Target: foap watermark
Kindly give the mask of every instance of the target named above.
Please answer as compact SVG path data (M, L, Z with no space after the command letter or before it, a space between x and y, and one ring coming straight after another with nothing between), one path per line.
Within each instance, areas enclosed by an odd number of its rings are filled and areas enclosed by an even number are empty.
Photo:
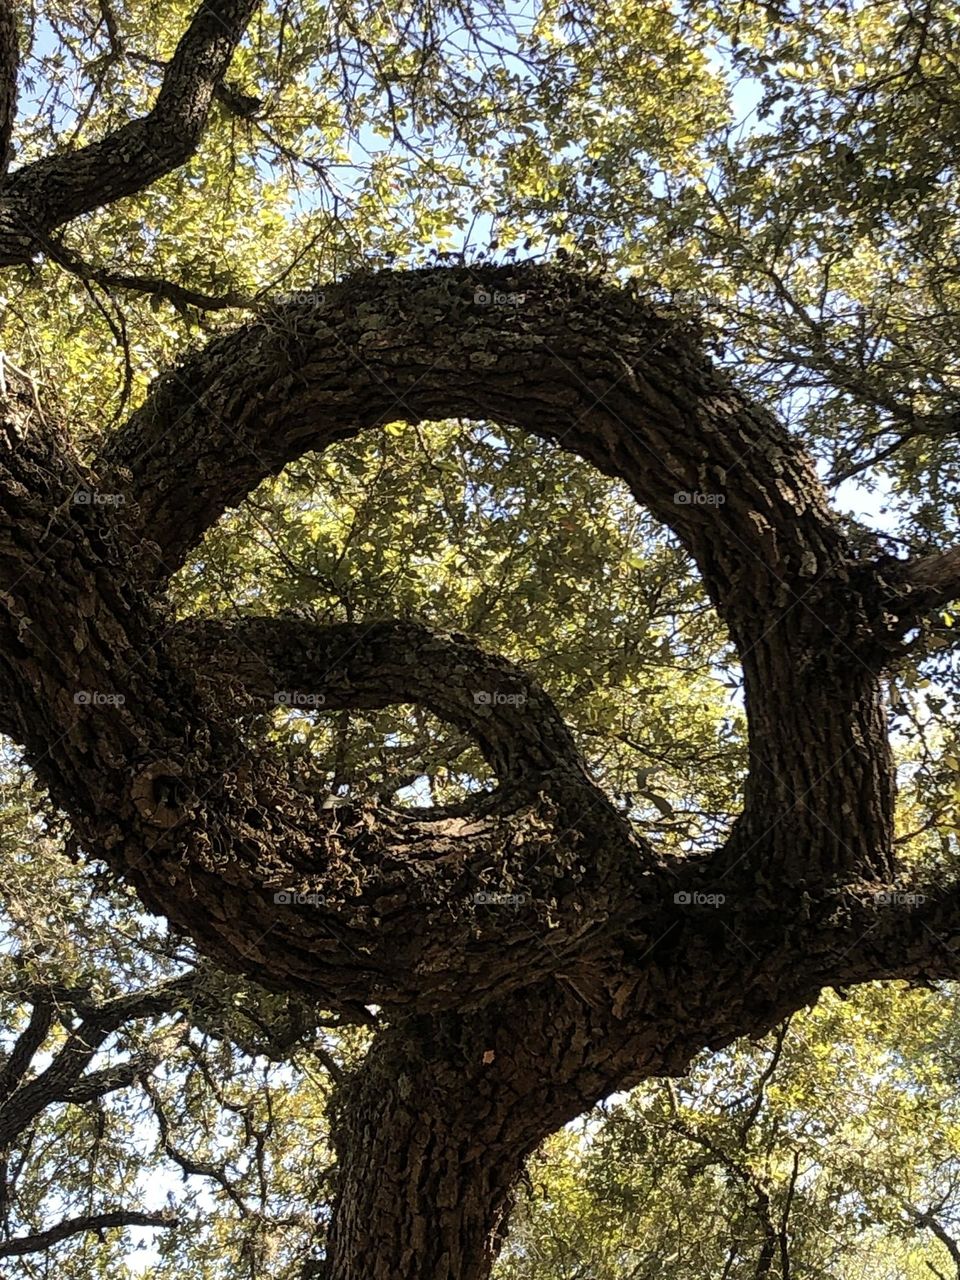
M108 693L91 690L83 690L75 693L73 699L74 703L79 706L123 706L126 700L124 694Z
M276 891L273 896L274 903L281 905L310 905L322 907L326 906L326 900L324 895L313 893L299 893L292 891Z
M294 304L321 305L326 302L327 295L325 290L311 289L313 290L294 290L279 295L278 301L284 304Z
M926 901L926 895L914 892L902 892L882 891L874 894L874 900L878 905L905 906L918 906Z
M526 297L525 293L494 291L478 286L474 292L474 304L482 306L513 307L522 306L525 302Z
M120 493L103 493L91 490L81 486L74 493L72 499L74 505L113 506L119 506L124 504L126 500L125 495Z
M486 706L497 706L502 705L521 706L526 702L526 693L508 693L497 690L482 690L473 692L474 704Z
M511 893L492 891L479 891L473 894L472 901L478 905L499 905L519 906L524 905L529 899L529 895L522 893Z
M725 504L727 498L723 493L695 491L676 491L673 497L674 504L679 505L712 506L720 506Z
M325 695L321 693L313 693L296 690L275 691L274 702L277 706L314 708L324 706L326 701Z
M680 891L674 894L674 903L678 905L707 906L716 907L722 905L726 900L725 894Z

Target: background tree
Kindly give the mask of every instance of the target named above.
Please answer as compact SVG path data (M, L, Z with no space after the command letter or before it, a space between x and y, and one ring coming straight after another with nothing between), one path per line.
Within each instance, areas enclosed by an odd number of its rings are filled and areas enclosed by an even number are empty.
M4 720L88 858L103 860L208 957L374 1031L372 1050L336 1089L337 1202L323 1269L331 1276L486 1276L524 1158L553 1130L617 1087L682 1070L699 1050L765 1031L834 984L955 977L955 759L952 740L952 473L923 442L950 439L950 160L928 144L934 102L949 122L953 39L945 13L896 5L788 13L745 4L697 14L628 6L540 11L531 24L494 12L257 11L223 3L192 13L131 7L75 17L52 11L2 23L9 123L18 48L22 49L16 155L0 188L8 281L4 570ZM726 1177L745 1225L722 1265L786 1270L799 1175L759 1173L749 1135L715 1133L668 1093L664 1161L685 1144ZM803 446L842 476L906 493L897 529L880 540L831 514ZM581 250L574 268L462 263L419 274L380 267L439 257L475 217L509 252ZM951 1255L943 1189L931 1172L903 1221ZM704 360L704 341L737 366L748 400ZM887 707L905 782L895 831ZM444 514L416 527L424 475ZM638 263L684 305L649 301ZM753 88L767 128L736 119ZM706 331L687 320L707 302ZM390 145L367 155L378 127Z

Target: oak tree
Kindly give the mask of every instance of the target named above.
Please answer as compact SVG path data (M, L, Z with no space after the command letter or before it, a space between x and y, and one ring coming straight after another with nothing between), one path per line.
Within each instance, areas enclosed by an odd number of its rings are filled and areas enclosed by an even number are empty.
M789 213L771 240L761 163L715 141L722 100L708 93L692 126L677 108L698 76L713 87L702 26L687 34L666 10L626 31L677 65L663 174L647 191L678 251L661 272L667 290L713 238L728 274L707 324L621 269L620 248L585 226L558 94L565 91L583 154L598 150L592 60L624 30L598 14L546 12L532 36L514 36L481 78L450 68L450 10L411 10L404 30L358 28L353 9L334 10L322 47L303 34L285 6L254 16L254 4L210 0L144 55L144 14L50 15L67 45L103 44L83 65L91 97L64 107L59 76L0 182L0 262L19 282L54 268L61 286L130 292L132 311L100 307L123 372L119 389L105 395L87 369L25 368L29 323L4 370L0 448L0 728L18 745L78 843L222 969L316 1004L373 1035L367 1055L338 1083L333 1108L337 1195L320 1273L329 1280L484 1280L499 1253L522 1166L545 1138L611 1092L684 1071L699 1052L763 1034L828 988L897 978L920 984L959 976L960 896L948 840L941 862L900 857L895 828L896 775L888 713L891 675L915 668L950 629L960 567L947 520L919 522L926 544L901 555L840 516L811 457L811 422L785 423L761 377L732 373L719 346L741 287L771 288L788 317L781 356L835 389L824 424L846 476L951 432L951 378L935 334L908 367L888 354L905 319L884 312L851 334L797 296L817 282L805 215L815 181L779 187ZM428 607L390 612L376 591L359 601L343 554L315 577L342 608L330 617L254 585L230 612L205 606L190 570L253 496L369 437L456 419L489 425L471 451L545 441L549 456L581 459L669 531L713 610L702 648L729 646L743 676L745 771L733 818L654 839L634 795L622 802L530 664L490 652L491 627L431 626ZM321 100L320 49L343 81L340 107L354 126L385 100L388 135L448 128L486 164L503 104L517 108L511 58L537 66L542 95L501 158L514 219L552 217L563 255L386 266L390 248L316 261L292 221L266 219L258 252L290 257L262 288L197 266L211 229L190 178L239 201L236 244L258 226L254 197L270 188L256 151L236 155L232 130L266 138L275 160L322 170L284 114L298 73ZM327 782L276 724L287 709L342 718L410 706L453 728L461 792L428 807L405 806L404 783L385 763L401 732L382 733L376 765L344 734ZM902 29L917 42L908 100L952 93L944 22L890 9L888 30L852 32L882 51ZM834 141L856 126L850 102L818 121L777 82L767 90L784 155L806 145L811 128L831 129L826 166L883 165L879 150L849 157ZM949 166L949 155L900 202L882 180L858 228L874 244L897 215L922 227L915 258L925 264L950 231L917 211ZM779 13L739 5L709 17L741 58L787 62ZM21 18L3 11L0 136L14 145ZM810 101L820 102L819 28L809 14L789 38ZM616 113L606 165L661 145L650 122ZM195 331L190 351L175 328L131 344L126 317L169 304ZM779 311L746 308L740 343L768 364ZM630 191L601 160L587 204L626 225L616 200ZM444 205L464 176L430 158L411 172ZM878 131L892 114L884 75L865 64L858 75ZM842 405L858 396L881 421L842 436ZM603 640L630 651L632 618L615 608ZM557 29L590 21L597 40L561 48ZM369 188L380 194L411 173L372 164ZM112 230L142 261L107 261L100 247ZM327 247L336 240L340 209L310 211ZM668 820L674 811L646 772L636 789ZM55 355L63 319L50 318L35 343ZM757 218L757 235L729 225L732 207ZM639 102L634 48L620 73ZM479 116L446 98L451 75ZM143 225L125 219L126 199L143 197ZM693 143L714 165L698 188ZM488 26L468 14L469 38L490 44ZM104 1010L79 995L78 1013L103 1024ZM130 111L137 88L156 90L149 110ZM784 250L799 279L785 281L775 257ZM931 281L917 269L920 320ZM773 1233L762 1246L769 1275L778 1241ZM403 244L387 210L382 239ZM840 205L858 184L834 177ZM677 1109L677 1133L699 1140ZM493 491L478 506L498 518ZM839 303L824 284L822 311Z

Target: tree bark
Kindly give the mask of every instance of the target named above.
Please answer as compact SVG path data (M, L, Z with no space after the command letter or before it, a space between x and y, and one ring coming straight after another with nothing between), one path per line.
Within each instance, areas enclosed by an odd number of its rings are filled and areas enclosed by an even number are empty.
M17 109L17 88L19 64L19 48L16 13L10 0L0 0L0 178L5 173L10 160L13 131Z
M329 1242L327 1275L333 1280L390 1280L417 1275L432 1280L485 1280L497 1255L501 1231L525 1153L522 1141L503 1120L503 1104L477 1076L477 1063L465 1063L458 1053L431 1058L424 1055L414 1040L403 1042L392 1036L390 1045L379 1044L357 1079L341 1098L336 1134L340 1173L337 1213Z
M24 263L48 246L49 232L80 215L134 193L186 162L196 149L205 129L210 106L235 50L257 6L257 0L203 0L166 69L155 104L147 114L86 147L37 160L0 178L0 267ZM8 141L15 105L17 57L15 24L5 2L0 9L0 145Z
M13 389L0 409L0 717L82 839L217 962L381 1028L368 1059L341 1092L335 1129L343 1179L326 1262L334 1279L484 1280L497 1252L515 1179L525 1157L549 1133L605 1095L651 1075L680 1073L697 1051L763 1032L828 986L893 977L927 981L960 974L960 887L903 883L892 855L893 775L880 682L922 607L942 600L955 564L885 567L858 557L829 508L810 461L778 422L751 404L702 356L696 333L627 291L559 269L528 266L359 275L318 303L292 303L216 342L164 377L89 468L75 456L52 411ZM666 857L652 848L594 783L550 697L527 674L465 640L394 620L322 628L296 618L172 619L163 586L221 513L295 458L386 422L458 415L522 425L621 479L686 545L739 653L744 675L751 763L743 810L728 839L710 854ZM333 710L415 701L473 735L498 776L497 792L453 811L415 815L364 803L330 810L298 783L255 730L287 691L305 690Z

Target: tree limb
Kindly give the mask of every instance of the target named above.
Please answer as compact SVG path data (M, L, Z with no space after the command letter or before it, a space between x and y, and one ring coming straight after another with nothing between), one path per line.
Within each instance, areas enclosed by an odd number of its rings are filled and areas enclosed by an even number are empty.
M111 1228L124 1227L158 1227L171 1228L178 1225L179 1219L175 1213L168 1211L153 1212L132 1210L116 1210L108 1212L89 1214L67 1219L44 1231L0 1242L0 1257L13 1257L46 1250L65 1239L88 1231L100 1232Z
M960 547L956 547L933 555L912 559L902 564L896 563L890 567L899 588L906 588L906 597L900 606L901 622L919 621L923 616L960 599Z
M109 442L97 466L141 511L143 546L157 543L154 584L166 580L224 509L243 500L255 485L296 458L385 422L464 417L514 423L567 449L628 484L635 497L672 528L693 556L743 658L755 765L747 790L749 818L740 824L735 859L756 848L785 806L820 788L833 816L809 841L818 845L827 829L836 837L823 862L836 868L863 860L886 877L891 860L892 800L887 759L857 745L865 736L878 744L886 732L875 674L895 646L871 569L860 562L828 505L809 458L778 422L747 400L708 362L689 323L627 291L562 268L529 264L519 267L463 267L406 272L362 273L299 302L264 308L263 318L224 337L157 381L145 405ZM850 713L860 725L853 740L844 729L824 733L822 762L798 758L798 745L813 739L797 721L817 704L827 723ZM867 789L876 799L866 833L862 810L833 805L836 766L871 775ZM826 659L846 691L841 700L825 698L820 664ZM768 785L774 776L784 784L775 796ZM806 822L806 801L793 818Z
M82 1075L74 1084L65 1086L56 1101L79 1105L105 1096L109 1093L129 1087L134 1084L158 1065L160 1058L158 1054L142 1054L121 1063Z
M249 307L253 301L244 294L229 291L219 295L207 294L161 277L118 272L88 264L59 242L47 237L38 237L38 242L50 258L79 279L110 289L116 288L166 300L181 311L191 307L199 310L210 311Z
M44 1042L53 1024L55 1008L53 1000L40 998L33 1005L27 1027L18 1037L0 1069L0 1107L16 1087L28 1069L37 1051Z
M210 106L235 50L257 6L257 0L203 0L166 69L156 101L148 114L119 128L105 138L77 150L41 159L8 174L0 185L0 266L28 262L42 239L53 229L85 213L131 194L185 163L197 148L207 122Z
M197 984L197 975L189 974L145 990L126 994L96 1004L79 998L74 1006L81 1015L81 1020L71 1031L46 1068L28 1080L25 1076L53 1021L50 1013L56 1006L52 996L34 1008L30 1023L5 1065L5 1089L0 1107L0 1144L7 1144L52 1102L85 1100L129 1083L125 1076L131 1066L128 1062L86 1078L84 1072L98 1050L112 1033L129 1020L160 1015L176 1008L186 1000Z
M256 699L253 709L292 708L370 710L407 702L417 703L470 734L500 778L516 781L534 775L542 787L552 770L566 770L587 777L582 758L565 723L544 690L516 665L482 651L462 636L437 633L415 623L394 621L323 626L299 618L247 618L230 621L192 619L178 626L174 643L182 646L184 659L212 678L239 681Z
M954 1265L956 1278L960 1280L960 1244L953 1238L931 1210L922 1211L914 1206L907 1204L906 1208L916 1225L929 1230L941 1244L949 1255Z

